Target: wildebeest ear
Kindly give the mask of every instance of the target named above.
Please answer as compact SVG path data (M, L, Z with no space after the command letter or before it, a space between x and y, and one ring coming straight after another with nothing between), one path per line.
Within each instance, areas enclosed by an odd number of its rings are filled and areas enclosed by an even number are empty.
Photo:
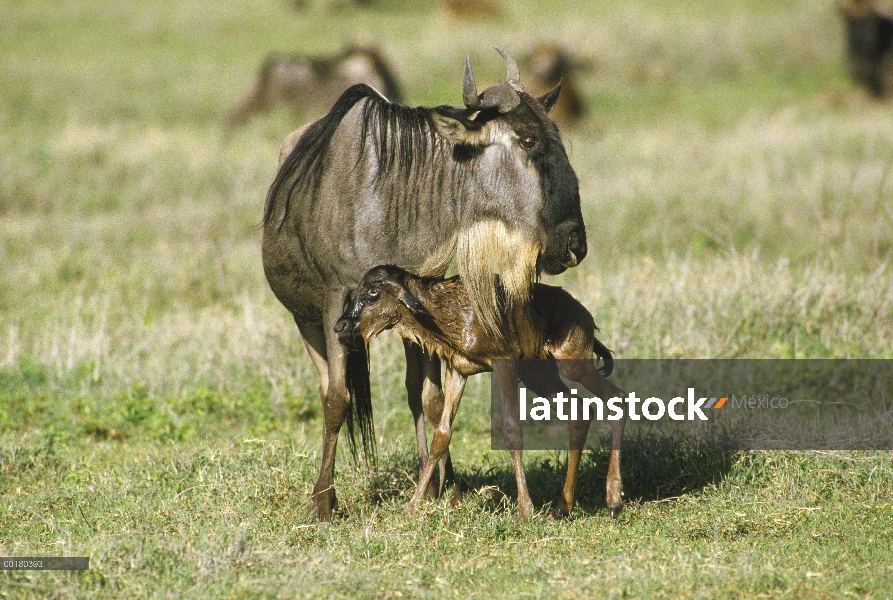
M547 113L550 115L558 99L561 89L562 82L559 82L559 84L547 93L537 98Z
M418 316L420 315L431 319L435 318L430 313L418 299L404 287L401 286L397 295L398 299L413 312L414 315Z
M482 125L469 119L464 110L448 106L440 106L430 110L432 121L438 133L443 137L457 144L477 144L482 142Z

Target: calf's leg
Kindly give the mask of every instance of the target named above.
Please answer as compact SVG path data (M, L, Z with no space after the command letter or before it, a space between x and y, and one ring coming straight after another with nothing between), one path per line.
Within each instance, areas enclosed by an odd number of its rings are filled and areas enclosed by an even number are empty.
M466 382L466 378L448 366L444 386L444 404L440 420L435 430L428 455L428 461L420 476L416 489L409 503L407 510L411 512L415 511L425 495L432 478L433 472L438 463L447 453L452 433L452 424L459 406Z
M560 518L568 517L573 508L576 478L590 422L578 421L570 421L570 442L566 476L564 487L556 500L553 512L553 516ZM560 378L558 365L555 360L537 360L533 361L519 361L519 375L522 382L529 388L534 390L537 396L554 399L558 393L562 393L566 399L571 396L570 390Z
M501 400L503 436L510 453L518 491L518 505L519 515L522 520L526 520L533 515L533 504L529 494L522 459L523 437L519 420L519 407L517 399L517 392L518 370L517 361L511 360L500 360L493 363L494 375L497 379Z
M584 360L563 360L558 363L562 375L569 379L580 383L605 402L614 397L623 398L627 395L625 391L606 380L597 369L595 362L588 358ZM622 510L622 481L620 469L622 437L626 418L625 413L623 419L611 422L612 432L612 442L606 486L606 501L611 518L616 518ZM569 455L568 474L562 496L568 501L568 512L573 506L573 492L579 460L579 454L575 460L573 479L571 482L571 455ZM572 449L574 442L574 436L581 436L585 442L585 433L581 424L578 431L571 429ZM588 429L589 423L584 426Z
M425 424L425 412L423 407L424 363L425 357L421 347L408 340L403 341L406 360L406 377L405 381L408 402L413 418L417 448L420 476L424 471L428 461L428 451ZM427 496L436 497L437 493L436 486L432 483L427 490Z
M422 393L422 404L432 428L436 427L444 410L444 394L441 384L441 360L435 356L427 356L424 365L424 381ZM461 499L461 493L454 472L449 449L440 459L438 465L440 477L436 496L440 497L448 485L453 485L451 504L456 505Z
M419 475L423 472L428 460L428 450L425 427L425 416L434 429L439 424L444 404L444 396L441 384L440 360L436 357L429 356L418 344L404 339L404 349L407 363L406 380L407 398L414 422L419 462ZM446 485L455 481L449 451L439 462L440 481L436 482L432 479L426 492L429 497L435 498L441 495ZM458 490L457 486L454 490L454 497Z

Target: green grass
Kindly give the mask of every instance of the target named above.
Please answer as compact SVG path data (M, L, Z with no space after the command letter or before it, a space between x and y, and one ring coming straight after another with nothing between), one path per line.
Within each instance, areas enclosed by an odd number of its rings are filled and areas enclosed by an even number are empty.
M221 125L268 52L334 52L343 40L376 41L393 60L412 104L459 103L463 56L470 53L480 82L504 76L494 44L521 55L541 38L563 40L598 65L580 84L591 108L586 124L565 136L580 182L591 253L581 266L555 279L591 308L606 344L622 357L893 358L893 169L893 108L872 102L854 88L843 69L841 27L833 5L809 1L512 2L505 22L456 23L428 4L381 0L377 9L344 9L333 17L321 0L300 14L285 0L213 3L0 0L0 468L0 555L90 555L90 572L0 572L0 598L415 596L656 597L885 598L893 583L893 455L889 452L628 453L623 460L628 509L611 523L604 502L605 454L586 456L575 512L567 522L546 517L564 473L563 454L531 451L525 459L538 516L526 524L514 519L514 483L506 453L489 450L488 379L469 381L451 449L466 496L458 508L432 502L417 518L403 515L415 478L415 443L404 397L401 344L387 334L373 344L372 372L380 461L375 467L339 460L337 478L340 510L335 522L321 526L305 516L318 465L321 416L316 377L291 320L269 291L260 266L258 222L282 137L301 123L285 112L273 113L228 136Z

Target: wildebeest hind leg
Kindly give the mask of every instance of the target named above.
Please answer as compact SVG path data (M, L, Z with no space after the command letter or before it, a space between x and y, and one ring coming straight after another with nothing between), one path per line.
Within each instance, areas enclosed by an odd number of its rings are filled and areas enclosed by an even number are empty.
M295 321L298 327L308 353L318 373L320 386L320 398L324 399L327 392L329 377L324 333L320 325L303 323L295 316Z
M590 360L571 360L559 362L560 369L565 377L581 383L591 392L606 401L613 397L623 398L627 395L625 391L605 379L597 369L595 362ZM606 487L606 501L611 518L616 518L622 510L622 498L623 488L620 470L622 437L625 424L625 414L623 419L611 421L612 433L612 443Z

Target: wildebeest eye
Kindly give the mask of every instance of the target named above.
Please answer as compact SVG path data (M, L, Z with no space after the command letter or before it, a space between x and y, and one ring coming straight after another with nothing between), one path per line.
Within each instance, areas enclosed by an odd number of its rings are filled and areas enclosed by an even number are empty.
M377 298L379 295L379 291L376 289L369 289L367 292L367 296L371 298Z
M525 149L529 149L535 146L537 142L536 137L527 136L520 138L519 143L521 147Z

